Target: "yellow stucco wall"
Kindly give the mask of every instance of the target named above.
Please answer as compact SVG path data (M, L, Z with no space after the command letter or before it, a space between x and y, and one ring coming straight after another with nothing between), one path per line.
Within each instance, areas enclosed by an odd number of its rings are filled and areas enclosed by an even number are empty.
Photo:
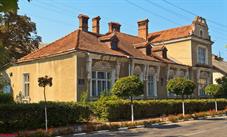
M76 95L77 83L76 72L77 70L75 66L76 60L77 62L77 57L75 54L71 53L72 54L63 55L55 57L43 59L44 60L38 60L30 62L24 63L19 64L8 69L7 72L8 74L12 73L11 80L11 84L13 91L14 99L19 93L19 92L23 90L23 73L29 73L30 77L30 96L31 102L38 102L42 100L43 100L43 88L39 87L38 84L38 77L41 77L47 75L53 78L53 83L52 87L48 87L46 88L46 92L47 100L50 101L77 101L77 93Z
M192 53L191 49L192 50L191 46L191 42L190 40L186 40L186 41L177 42L166 44L165 45L168 50L167 54L171 57L173 57L176 61L185 65L187 65L191 66L192 64L192 56L191 51Z
M218 72L213 72L213 83L216 84L217 84L216 79L220 78L224 76L222 73Z

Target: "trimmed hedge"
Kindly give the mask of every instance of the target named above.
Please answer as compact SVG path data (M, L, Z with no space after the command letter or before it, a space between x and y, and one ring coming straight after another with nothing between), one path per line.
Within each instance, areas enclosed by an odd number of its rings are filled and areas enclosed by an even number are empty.
M42 103L35 103L31 104L1 104L0 107L0 133L12 132L16 132L22 130L35 129L39 128L43 128L45 127L44 114L44 104ZM48 127L66 126L72 124L74 124L80 122L86 122L89 118L91 114L91 111L88 106L81 105L74 103L48 103L47 107L48 117Z
M12 94L0 93L0 104L5 104L14 103L13 97Z
M136 100L138 101L134 101L134 113L135 119L149 118L154 117L165 115L175 114L179 114L182 113L182 104L181 100ZM130 105L130 101L124 100L111 100L107 101L98 101L94 102L93 106L93 110L97 117L104 120L113 121L125 120L129 120L131 115ZM198 100L192 99L194 100L185 100L185 110L186 114L191 114L197 112L212 110L214 109L214 100L208 99L207 100L203 99ZM218 104L218 108L219 110L223 110L227 105L227 100L223 99L217 99Z

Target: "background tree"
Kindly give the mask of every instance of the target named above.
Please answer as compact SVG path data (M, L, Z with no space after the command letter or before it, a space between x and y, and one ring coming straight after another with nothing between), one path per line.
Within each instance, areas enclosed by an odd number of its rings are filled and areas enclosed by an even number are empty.
M113 84L112 90L111 92L115 95L122 98L128 98L130 99L131 113L131 117L132 123L134 120L134 116L133 103L133 99L134 97L142 95L144 92L143 93L144 86L143 84L137 76L127 76L129 77L124 77L117 80L114 85Z
M48 128L47 113L47 109L46 98L46 94L45 89L47 85L48 87L48 84L51 88L52 84L52 78L47 76L43 77L38 78L38 83L39 87L43 87L44 91L43 89L44 96L45 106L45 124L46 132Z
M1 53L3 53L9 57L0 62L7 63L13 59L18 59L24 56L38 48L39 42L41 42L41 37L37 35L36 27L36 23L32 22L30 18L26 16L19 15L12 13L7 13L3 14L0 14L0 38L1 44L0 49L1 47Z
M16 13L18 8L18 2L17 4L18 0L0 0L0 12L6 12L4 13L9 12Z
M220 95L220 92L221 86L216 84L209 84L209 85L205 87L205 93L210 96L214 98L215 100L215 110L217 113L218 108L217 110L217 104L216 97L219 93Z
M216 82L221 86L220 93L219 95L218 93L218 97L227 98L227 76L223 76L222 78L216 79Z
M185 79L186 78L175 78L170 80L169 79L167 86L167 91L171 93L175 94L179 96L181 96L182 100L182 107L183 117L185 114L185 109L184 100L186 96L192 95L193 92L196 86L193 81Z

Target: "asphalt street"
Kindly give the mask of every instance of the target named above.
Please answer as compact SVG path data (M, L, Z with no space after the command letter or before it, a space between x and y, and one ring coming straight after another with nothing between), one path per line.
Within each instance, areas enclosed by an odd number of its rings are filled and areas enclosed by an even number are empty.
M81 134L76 134L65 136L66 137L73 137L77 136L82 137L133 137L183 137L227 137L227 120L222 118L214 118L216 119L202 120L188 121L186 122L176 123L159 126L154 127L150 128L143 128L127 129L119 131L101 131L95 132L88 134L83 133Z

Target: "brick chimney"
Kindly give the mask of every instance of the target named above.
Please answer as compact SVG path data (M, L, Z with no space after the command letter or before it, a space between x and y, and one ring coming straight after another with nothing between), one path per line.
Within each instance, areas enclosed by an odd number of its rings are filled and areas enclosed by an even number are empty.
M110 22L109 24L108 22L109 28L109 32L111 32L115 31L120 32L120 29L121 25L119 23L115 22Z
M88 31L88 21L89 17L86 15L81 14L78 16L79 20L79 29L83 31Z
M101 18L99 17L101 16L96 16L98 17L94 17L92 20L92 32L95 33L99 34L100 32L100 23L99 22Z
M149 20L147 19L143 20L141 20L137 22L138 26L138 36L146 40L147 40L148 34L148 24Z

